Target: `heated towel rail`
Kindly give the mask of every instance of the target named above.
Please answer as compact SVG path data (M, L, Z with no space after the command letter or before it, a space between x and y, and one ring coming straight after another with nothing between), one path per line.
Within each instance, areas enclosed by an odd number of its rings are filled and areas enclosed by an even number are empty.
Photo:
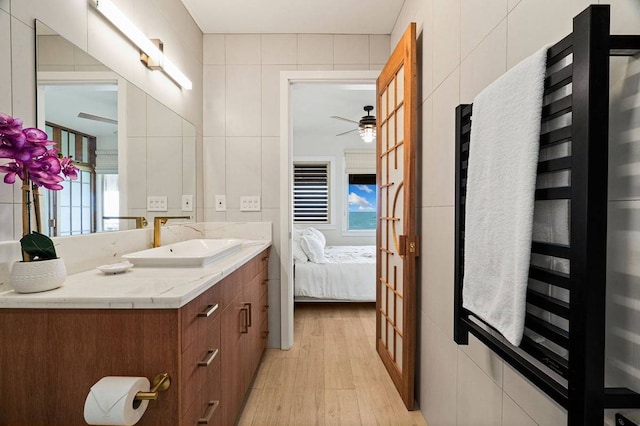
M468 344L468 333L472 334L543 391L567 410L569 426L603 424L605 408L640 408L640 395L626 388L604 388L607 207L607 179L609 92L609 56L630 56L640 53L640 36L610 36L610 6L595 4L574 18L572 33L551 47L548 52L545 96L554 100L543 106L540 150L569 143L569 154L539 162L538 175L566 171L570 173L569 185L536 189L535 200L569 200L569 245L533 242L532 255L563 259L569 263L568 273L532 265L528 275L537 285L530 285L527 294L526 334L519 348L512 346L494 330L462 306L462 286L464 271L464 224L467 166L473 105L461 105L456 108L455 249L454 340L459 344ZM554 121L558 123L553 130L544 132Z

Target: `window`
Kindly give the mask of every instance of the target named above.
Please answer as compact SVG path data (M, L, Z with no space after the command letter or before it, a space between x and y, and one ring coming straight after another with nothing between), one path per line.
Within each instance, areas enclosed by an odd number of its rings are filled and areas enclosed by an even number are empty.
M376 219L377 193L376 182L376 174L348 174L348 219L347 228L349 231L368 230L376 230Z
M293 167L294 180L293 185L293 219L294 223L303 223L328 224L330 220L329 209L329 163L325 162L320 162L316 163L306 162L302 163L294 162Z

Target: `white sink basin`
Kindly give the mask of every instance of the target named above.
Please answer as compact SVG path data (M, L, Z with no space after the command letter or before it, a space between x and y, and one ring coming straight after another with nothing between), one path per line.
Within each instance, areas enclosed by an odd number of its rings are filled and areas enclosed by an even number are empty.
M202 267L240 250L242 248L243 240L235 239L194 239L155 248L145 250L121 256L137 266L158 267Z

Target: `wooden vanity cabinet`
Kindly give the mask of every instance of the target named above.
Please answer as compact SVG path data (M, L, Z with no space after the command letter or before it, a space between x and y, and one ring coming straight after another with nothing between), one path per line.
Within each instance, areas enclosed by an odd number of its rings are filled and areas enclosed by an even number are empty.
M221 380L223 391L223 400L222 421L225 426L234 424L241 410L245 397L258 366L266 345L266 341L263 337L263 320L265 316L263 309L266 304L268 276L268 250L248 263L246 268L236 278L241 281L230 286L237 291L227 297L232 298L221 315L221 345L223 349L222 359Z
M157 374L167 372L173 378L170 388L150 403L138 426L153 426L232 425L237 417L262 354L265 340L261 338L266 314L258 305L265 303L267 271L268 248L180 309L0 309L0 425L27 424L31 426L58 424L67 426L86 425L83 416L84 401L92 385L105 376L145 376L151 379Z

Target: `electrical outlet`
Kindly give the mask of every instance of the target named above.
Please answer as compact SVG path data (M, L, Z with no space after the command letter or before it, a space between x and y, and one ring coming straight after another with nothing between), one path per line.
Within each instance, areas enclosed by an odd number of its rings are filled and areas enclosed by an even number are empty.
M182 211L193 211L193 195L182 195Z
M168 211L168 205L166 196L147 196L147 211L165 212Z
M261 211L260 200L260 196L242 196L240 199L240 211Z
M226 211L226 199L225 195L215 195L215 210L218 211Z

